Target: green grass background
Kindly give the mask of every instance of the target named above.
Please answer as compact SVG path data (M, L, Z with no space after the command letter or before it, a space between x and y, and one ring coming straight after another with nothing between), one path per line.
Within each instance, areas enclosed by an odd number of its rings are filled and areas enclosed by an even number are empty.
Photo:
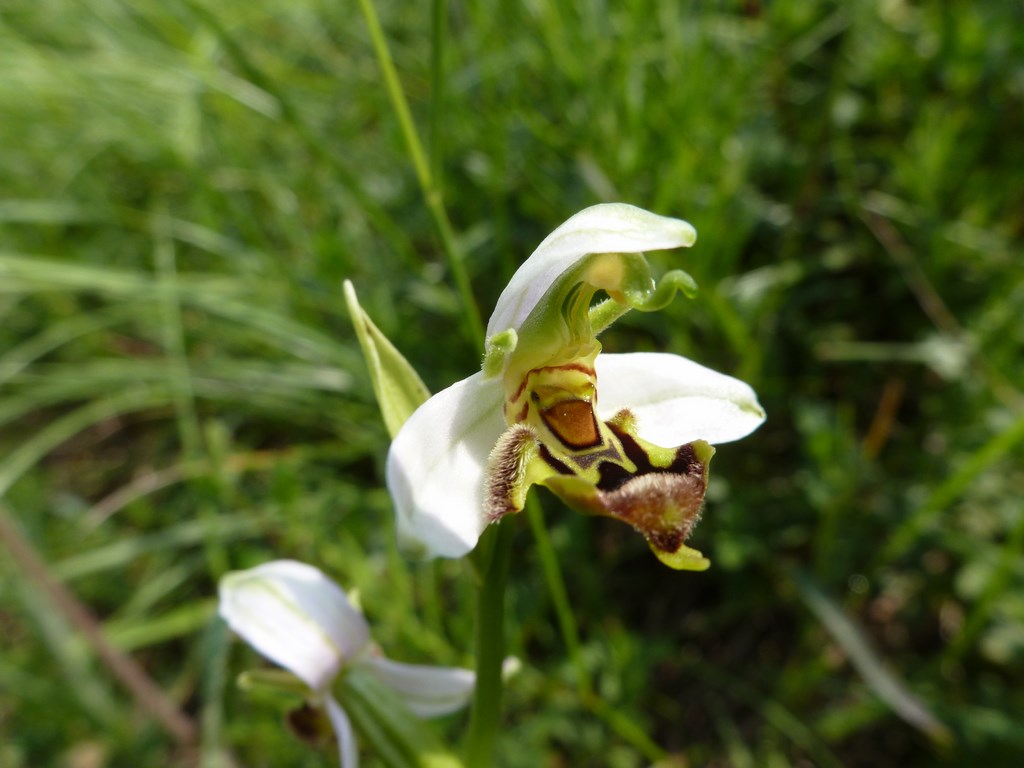
M628 316L604 336L606 350L671 350L748 380L770 416L753 437L718 449L705 515L691 542L714 561L705 575L669 572L625 526L575 515L541 493L582 641L581 657L598 696L682 767L1015 765L1024 745L1024 5L999 0L666 2L658 0L375 3L484 318L510 274L552 228L582 207L616 199L692 221L700 235L693 250L650 257L657 270L679 264L699 280L700 295L653 316ZM216 579L225 571L287 556L314 563L360 594L380 645L399 660L472 665L473 578L464 563L409 564L396 551L382 470L387 440L341 296L341 280L353 279L365 308L436 391L479 364L440 241L404 143L358 3L311 0L4 0L0 27L0 513L42 558L34 572L0 546L0 766L315 766L336 759L300 744L280 724L292 701L237 691L234 676L263 663L214 621ZM499 765L642 767L653 759L579 694L528 526L510 519L516 530L508 600L509 646L524 664L507 689ZM127 694L42 584L62 581L124 652L201 728L197 743L177 744ZM460 714L443 725L456 742L467 722Z

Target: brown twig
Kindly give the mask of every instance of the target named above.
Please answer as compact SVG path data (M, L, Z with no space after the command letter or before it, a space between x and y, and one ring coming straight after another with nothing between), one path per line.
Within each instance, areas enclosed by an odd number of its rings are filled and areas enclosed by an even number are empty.
M994 395L1017 414L1024 412L1024 395L971 344L969 335L934 287L927 274L918 262L913 250L890 220L885 215L866 206L862 206L860 218L896 264L908 286L923 311L941 332L966 345L975 366L985 377Z
M902 400L905 388L905 382L899 378L889 378L885 384L873 419L862 444L863 454L869 459L876 458L889 438Z
M132 657L123 653L112 645L103 633L101 625L67 587L52 575L44 560L19 530L5 509L0 505L0 538L25 576L48 596L55 607L85 639L100 660L131 695L140 709L157 721L182 747L193 748L198 740L198 730L194 722L183 713Z
M963 334L963 329L914 257L913 251L893 224L884 216L872 210L865 208L862 213L862 220L886 251L892 257L922 309L939 330L959 339Z

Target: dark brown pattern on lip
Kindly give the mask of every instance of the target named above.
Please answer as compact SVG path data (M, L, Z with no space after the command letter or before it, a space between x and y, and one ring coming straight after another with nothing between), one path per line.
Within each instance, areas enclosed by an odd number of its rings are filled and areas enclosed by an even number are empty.
M563 475L573 475L576 473L570 467L555 457L545 445L541 442L539 450L539 454L544 461L557 473Z
M660 467L652 464L647 454L634 438L611 421L606 423L619 439L626 457L635 464L637 470L630 472L617 463L605 462L599 468L598 488L603 491L614 491L636 475L657 474L703 475L703 463L698 459L691 443L678 447L673 461L668 467Z
M613 463L611 462L621 463L623 459L623 455L613 443L609 443L600 451L572 456L573 460L582 470L587 470L598 462Z

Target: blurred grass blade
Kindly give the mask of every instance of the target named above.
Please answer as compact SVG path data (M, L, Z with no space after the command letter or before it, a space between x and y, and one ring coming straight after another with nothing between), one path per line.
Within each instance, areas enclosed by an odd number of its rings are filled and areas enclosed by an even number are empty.
M259 333L264 342L274 342L295 356L312 360L329 361L345 368L355 362L349 349L327 334L267 308L268 299L279 295L282 289L270 281L240 280L234 276L190 273L177 276L172 287L147 272L94 266L54 259L0 252L0 293L51 293L55 291L98 292L108 297L146 304L166 299L170 289L179 302L204 309L214 315L234 321ZM141 307L138 315L147 316Z
M68 201L19 199L0 200L0 222L9 222L43 224L76 224L90 221L100 218L96 212L81 204Z
M102 330L123 322L131 316L129 307L118 307L105 311L95 311L90 314L77 314L67 320L53 323L38 333L7 350L0 357L0 385L4 384L39 358L60 347L83 336Z
M145 648L167 641L192 635L204 627L216 613L216 601L212 599L187 603L154 618L142 620L134 619L124 622L107 622L103 628L113 645L123 651L128 652Z
M172 398L175 410L179 437L185 459L202 459L204 452L202 433L196 409L195 396L186 348L185 334L183 325L178 280L177 256L173 242L167 233L168 221L165 206L160 206L160 211L153 216L156 239L154 246L154 257L159 298L161 336L168 369L167 379L171 384Z
M0 252L0 292L52 292L57 290L94 291L118 297L154 300L158 298L160 287L150 274L140 271L114 268L108 265L100 267L71 261L9 252ZM227 275L192 275L180 281L179 289L184 296L196 294L205 296L244 295L247 287L245 283Z
M1015 570L1019 567L1024 551L1024 514L1020 514L999 549L998 558L989 571L987 582L970 606L967 614L958 631L950 641L943 656L943 662L960 661L996 612L1001 598L1014 593L1013 579Z
M230 541L245 538L261 532L266 526L265 521L251 513L242 511L232 515L224 514L210 520L188 520L154 533L135 536L123 536L110 544L74 555L54 564L53 571L62 579L69 580L126 566L145 553L194 546L213 541Z
M224 747L224 703L229 655L229 632L226 623L217 618L215 601L211 601L204 607L208 608L208 624L201 641L202 689L200 764L201 768L229 768L236 764Z
M825 594L809 576L797 570L792 570L791 576L801 598L845 653L859 674L872 691L903 719L938 743L947 745L952 739L952 734L903 683L887 666L870 644L861 630L832 599Z
M881 554L881 562L887 563L902 557L926 527L933 522L936 515L948 507L987 469L1012 451L1024 441L1024 416L1020 416L1005 429L993 437L965 460L943 482L939 483L925 501L889 535L888 542Z
M131 411L146 409L165 402L165 397L148 389L135 389L86 404L45 426L8 453L0 465L0 495L4 494L22 475L58 446L78 433L95 424Z

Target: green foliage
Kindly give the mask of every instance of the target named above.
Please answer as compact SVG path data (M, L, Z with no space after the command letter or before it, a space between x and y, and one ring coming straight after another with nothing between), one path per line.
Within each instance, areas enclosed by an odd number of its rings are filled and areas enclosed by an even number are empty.
M691 542L715 563L705 575L670 573L619 523L578 517L544 496L544 512L579 631L580 660L598 698L683 765L1005 765L1024 750L1024 365L1024 185L1024 12L1016 2L771 2L450 2L443 36L431 36L430 8L382 0L375 4L474 293L485 316L513 270L555 225L588 204L618 199L693 222L700 239L679 257L702 291L656 316L630 314L601 337L607 350L670 349L752 382L770 419L751 439L717 449L704 519ZM218 575L281 556L312 562L360 594L380 644L400 660L471 665L475 578L465 563L408 564L397 554L382 470L387 438L341 291L350 278L371 318L436 391L479 367L431 202L425 201L356 3L6 0L0 12L0 508L104 631L201 730L199 742L182 749L123 686L22 560L0 554L0 765L320 765L324 761L280 727L288 704L238 692L235 675L261 663L211 619ZM648 766L652 760L580 690L527 523L516 520L507 627L524 669L507 688L500 765ZM456 739L466 724L456 715L444 727Z

